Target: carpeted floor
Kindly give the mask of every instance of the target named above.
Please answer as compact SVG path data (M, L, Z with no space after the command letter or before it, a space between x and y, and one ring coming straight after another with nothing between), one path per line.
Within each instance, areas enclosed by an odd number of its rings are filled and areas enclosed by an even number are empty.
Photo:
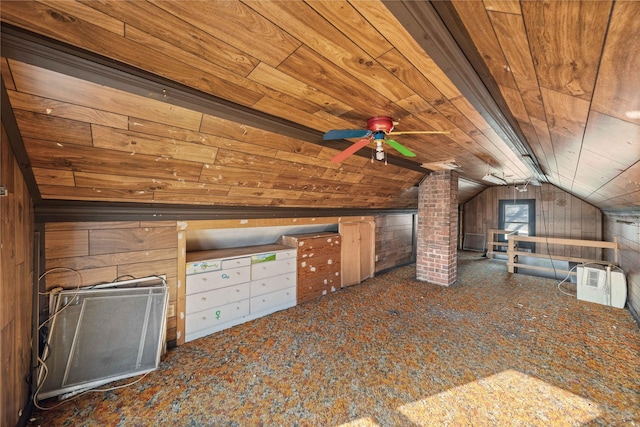
M29 425L100 426L446 426L640 426L640 329L628 311L580 301L557 290L556 281L506 273L505 261L484 259L477 253L460 253L458 281L448 289L415 280L415 266L402 267L336 293L183 345L167 353L158 369L130 387L107 392L88 393L53 410L34 412ZM51 399L40 404L51 406L59 402Z

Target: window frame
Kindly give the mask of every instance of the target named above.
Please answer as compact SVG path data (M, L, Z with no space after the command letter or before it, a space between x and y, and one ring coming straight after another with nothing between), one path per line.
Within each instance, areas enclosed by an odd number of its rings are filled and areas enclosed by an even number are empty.
M529 236L535 236L536 224L535 203L535 199L499 199L498 225L499 229L504 230L505 228L505 206L526 205L528 210L528 226ZM528 249L532 252L535 252L535 242L520 242L518 246L521 249ZM503 242L507 242L506 235L500 233L497 237L497 241Z

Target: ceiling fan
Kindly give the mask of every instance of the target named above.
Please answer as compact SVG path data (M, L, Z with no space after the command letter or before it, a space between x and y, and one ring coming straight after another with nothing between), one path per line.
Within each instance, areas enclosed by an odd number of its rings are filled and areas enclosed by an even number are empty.
M414 157L417 155L398 142L392 139L386 139L385 137L391 135L416 134L445 134L450 133L445 131L411 131L397 132L393 131L395 124L391 117L383 116L376 116L367 120L367 129L343 130L330 130L324 134L323 140L334 140L341 139L360 138L360 139L330 160L337 163L341 162L368 144L372 139L376 144L375 159L381 161L386 159L382 143L386 143L401 154L408 157Z

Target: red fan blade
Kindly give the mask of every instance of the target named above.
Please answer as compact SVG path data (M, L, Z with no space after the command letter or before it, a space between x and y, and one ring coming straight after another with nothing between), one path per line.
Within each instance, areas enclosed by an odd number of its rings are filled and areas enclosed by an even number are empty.
M364 138L356 142L346 149L331 159L332 162L339 163L341 162L359 150L367 145L372 138Z

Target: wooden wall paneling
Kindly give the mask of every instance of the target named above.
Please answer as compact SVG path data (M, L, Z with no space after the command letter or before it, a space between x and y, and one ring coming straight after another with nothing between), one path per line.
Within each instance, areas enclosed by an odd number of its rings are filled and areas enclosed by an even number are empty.
M136 251L154 248L158 249L176 247L176 240L175 227L172 231L171 227L142 227L134 229L91 230L89 230L90 245L89 250L91 255L96 255L108 253Z
M45 254L47 271L46 282L47 289L57 286L62 286L67 288L77 286L78 275L69 270L76 270L81 277L83 286L99 283L107 283L119 279L123 280L132 277L143 277L153 275L165 275L169 289L169 305L175 307L179 297L178 290L178 239L175 221L141 222L115 222L78 223L48 223L45 228ZM168 312L167 337L167 341L177 340L177 320L174 313ZM67 239L66 247L81 249L63 252L58 249L63 238Z
M49 257L54 258L79 257L89 255L89 234L88 230L68 230L66 231L53 231L47 232L47 237L45 249Z
M604 227L604 236L605 240L612 241L616 235L618 238L620 249L620 256L619 260L620 266L624 271L627 279L628 299L628 304L636 314L640 314L640 217L636 216L634 217L615 215L605 215L603 219ZM606 251L605 255L605 259L609 261L613 261L613 255L612 251Z
M581 201L576 198L572 196L570 199L571 206L570 210L568 214L569 218L569 234L567 237L571 239L582 239L582 227L583 229L582 216ZM569 249L569 256L574 257L582 257L582 247L571 246Z
M505 186L491 187L476 196L463 205L464 213L463 221L464 232L486 233L490 228L498 228L498 200L527 199L536 199L536 235L542 237L552 237L575 238L589 240L602 240L602 234L598 230L602 228L601 224L602 214L600 210L552 185L544 184L540 187L529 185L527 191L522 193L514 190L513 186ZM535 250L539 253L549 252L554 255L569 256L573 253L578 253L579 249L554 244L544 245L538 244ZM583 254L593 254L595 259L599 259L600 253L597 249L585 248L579 253Z
M375 272L377 272L398 266L406 264L412 261L413 249L413 214L404 214L400 215L377 215L375 218Z
M8 139L4 125L2 125L0 139L0 183L6 187L7 195L0 198L0 354L2 358L0 365L0 404L2 408L0 412L0 425L12 426L18 424L29 397L29 385L25 379L29 377L31 366L32 321L35 274L34 269L34 215L33 204Z

